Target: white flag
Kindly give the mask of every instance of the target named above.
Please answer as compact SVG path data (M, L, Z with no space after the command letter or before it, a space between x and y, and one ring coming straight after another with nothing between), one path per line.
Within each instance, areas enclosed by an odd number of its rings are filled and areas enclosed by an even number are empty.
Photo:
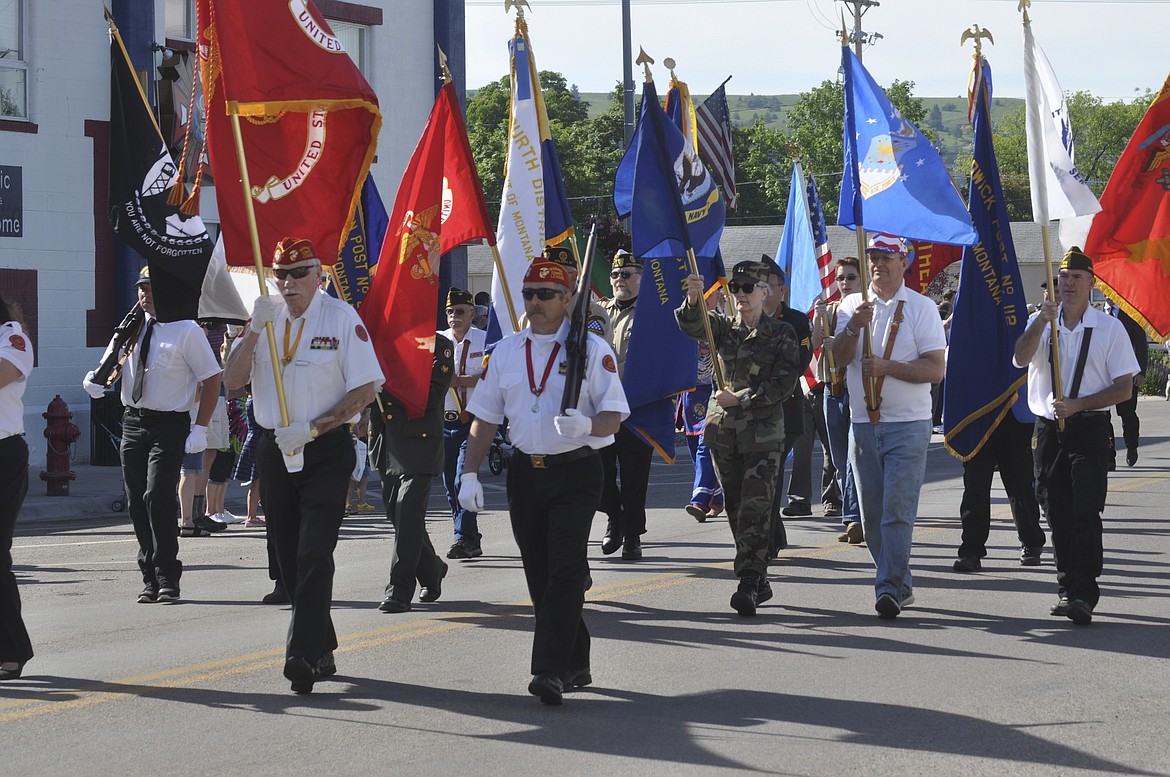
M1033 36L1029 22L1024 23L1024 68L1026 91L1026 125L1031 193L1034 221L1046 225L1049 220L1089 215L1100 211L1101 207L1086 181L1074 164L1073 135L1062 90L1047 58Z

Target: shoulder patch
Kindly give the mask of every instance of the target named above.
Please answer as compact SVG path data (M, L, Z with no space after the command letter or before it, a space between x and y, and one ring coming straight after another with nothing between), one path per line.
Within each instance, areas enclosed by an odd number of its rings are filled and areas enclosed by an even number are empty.
M484 354L482 361L482 366L483 370L480 376L481 381L487 379L487 373L491 356L491 352Z
M22 336L14 334L10 336L9 341L12 347L16 350L22 352L26 350L27 346L26 342Z
M604 323L600 318L593 317L588 320L586 324L586 330L595 334L604 335L605 331Z
M368 342L369 338L368 334L363 325L358 324L355 329L356 334L360 340L364 342Z
M603 357L602 365L604 369L612 373L617 373L616 366L613 356L608 354Z

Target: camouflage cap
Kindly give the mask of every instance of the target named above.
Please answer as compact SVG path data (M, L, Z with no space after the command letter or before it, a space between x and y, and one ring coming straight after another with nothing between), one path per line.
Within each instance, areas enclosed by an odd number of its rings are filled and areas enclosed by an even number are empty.
M757 283L767 283L769 274L769 268L765 262L746 260L738 263L732 268L732 278L741 281L747 280Z

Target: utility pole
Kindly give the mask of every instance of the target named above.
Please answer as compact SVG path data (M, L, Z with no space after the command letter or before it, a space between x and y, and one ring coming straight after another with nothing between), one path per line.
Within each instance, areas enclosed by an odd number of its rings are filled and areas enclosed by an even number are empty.
M853 19L853 29L850 36L854 46L854 52L859 61L862 61L864 44L871 41L875 41L884 37L879 33L866 34L862 29L861 25L863 16L869 8L881 5L877 0L843 0L844 4L852 9Z
M623 64L624 147L629 148L634 132L634 96L632 38L630 7L630 0L622 0L622 24L624 57Z

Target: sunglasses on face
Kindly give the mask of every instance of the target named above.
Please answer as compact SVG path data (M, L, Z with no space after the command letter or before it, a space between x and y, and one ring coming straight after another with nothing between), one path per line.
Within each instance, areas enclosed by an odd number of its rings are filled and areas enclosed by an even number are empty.
M544 288L537 289L529 288L524 288L521 292L522 296L526 301L530 301L535 297L542 301L549 301L565 293L559 290Z
M299 280L304 278L319 265L313 265L305 266L292 269L273 269L273 274L277 280L282 281L291 276L294 279Z
M728 283L728 290L733 294L741 292L747 294L751 294L757 286L757 284L750 282L739 283L734 281Z
M839 275L835 277L838 282L850 282L859 280L859 275L855 274L851 274L849 275Z
M633 271L623 270L618 271L613 271L610 273L610 277L612 280L621 279L628 279L635 274Z

